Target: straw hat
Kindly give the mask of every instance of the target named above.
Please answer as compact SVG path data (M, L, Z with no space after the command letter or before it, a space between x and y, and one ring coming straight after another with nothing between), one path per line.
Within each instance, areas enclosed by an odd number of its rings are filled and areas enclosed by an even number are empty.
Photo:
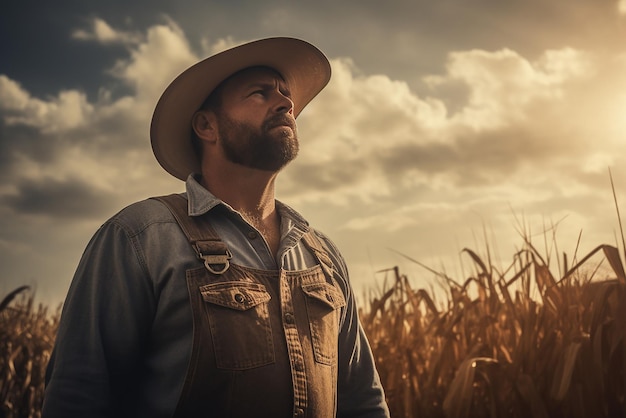
M221 82L240 70L254 66L267 66L280 73L289 86L294 106L294 116L297 117L304 107L323 89L330 79L330 64L322 52L312 45L304 41L292 38L277 37L254 41L222 52L205 59L192 66L179 75L166 89L158 101L152 119L150 130L151 143L155 157L163 168L178 179L185 180L189 174L200 171L200 160L193 148L191 140L191 122L194 114L209 95Z

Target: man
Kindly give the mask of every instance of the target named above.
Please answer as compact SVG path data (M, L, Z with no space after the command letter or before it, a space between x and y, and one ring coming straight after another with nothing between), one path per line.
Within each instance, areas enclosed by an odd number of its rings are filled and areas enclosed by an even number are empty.
M151 199L131 205L106 222L93 237L81 260L66 300L54 352L48 368L43 417L331 417L336 416L385 417L389 415L370 349L357 317L357 310L344 263L335 246L292 209L274 199L274 184L278 172L298 154L298 140L295 118L330 79L330 64L319 50L304 41L288 38L271 38L249 43L207 58L186 70L166 89L156 107L151 126L151 140L156 159L171 174L186 182L186 194Z

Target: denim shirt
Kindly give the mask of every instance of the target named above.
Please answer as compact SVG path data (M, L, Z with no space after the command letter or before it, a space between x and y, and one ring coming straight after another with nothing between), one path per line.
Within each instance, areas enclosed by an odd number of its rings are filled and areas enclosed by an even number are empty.
M131 402L144 417L172 417L184 383L191 352L193 330L189 296L184 281L185 271L198 265L197 256L168 209L159 202L149 199L129 206L107 221L97 232L88 245L79 264L65 302L55 348L47 370L47 383L43 417L123 417L123 411ZM302 270L316 266L316 260L302 242L302 231L309 229L308 223L294 210L277 201L277 208L281 217L281 241L276 261L263 236L237 212L214 196L190 176L186 184L190 216L211 213L211 224L230 250L233 264L264 270ZM337 416L388 417L388 411L369 345L357 317L357 310L344 261L332 242L318 232L341 279L339 285L347 304L341 313L338 355Z

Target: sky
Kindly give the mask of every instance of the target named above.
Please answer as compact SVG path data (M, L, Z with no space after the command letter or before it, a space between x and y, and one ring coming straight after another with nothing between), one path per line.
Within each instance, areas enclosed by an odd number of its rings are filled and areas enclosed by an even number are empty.
M619 227L609 174L611 169L618 204L626 214L626 0L515 0L277 1L191 1L141 0L133 2L60 0L55 2L24 0L3 8L0 24L0 296L25 283L34 287L38 299L47 304L61 304L84 248L98 227L122 208L138 200L184 190L184 184L167 174L154 159L149 144L149 124L158 96L175 76L198 60L237 44L274 35L301 38L319 47L330 60L333 74L328 87L299 115L300 156L279 175L276 197L299 211L338 245L348 264L357 295L379 290L387 276L379 271L398 266L417 287L436 288L438 278L421 264L461 282L472 273L471 263L461 249L470 248L504 271L523 244L522 231L554 263L565 253L580 258L600 244L619 245Z

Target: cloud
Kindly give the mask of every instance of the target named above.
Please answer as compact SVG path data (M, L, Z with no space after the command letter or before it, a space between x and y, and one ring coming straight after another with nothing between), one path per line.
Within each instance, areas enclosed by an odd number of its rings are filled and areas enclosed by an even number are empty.
M76 221L83 219L97 218L109 213L114 205L111 194L95 188L93 183L81 179L71 179L64 181L48 178L39 178L35 180L22 180L15 185L17 192L0 196L0 201L4 206L21 215L39 215L49 218L70 218Z
M107 22L99 18L93 18L91 21L91 26L88 30L82 29L77 29L72 32L72 38L82 41L95 41L102 44L114 44L131 45L139 43L141 39L140 35L134 32L122 31L121 30L112 28Z
M335 201L344 205L351 199L366 201L376 198L402 195L423 184L447 184L451 187L478 188L513 180L541 167L543 175L558 174L564 160L574 158L587 167L597 167L605 152L596 145L606 146L619 137L619 111L623 98L618 95L597 94L593 92L625 83L624 66L611 58L595 56L569 48L546 51L534 62L509 49L494 51L472 50L449 53L445 73L424 77L432 92L427 96L417 95L405 82L382 75L364 75L349 59L332 59L333 78L327 88L312 102L299 119L302 133L302 156L290 167L282 191L296 201L317 201L329 193L339 196ZM451 87L467 92L452 112L438 93ZM594 145L590 142L589 129L605 133L604 137ZM606 60L612 60L611 71L603 70ZM621 65L622 75L614 68Z
M23 111L27 106L30 98L28 93L24 90L22 88L19 83L9 79L9 78L4 75L0 75L0 104L2 110L11 111Z
M356 216L349 220L342 228L352 231L365 231L377 229L383 224L386 230L390 232L406 231L412 228L416 228L422 226L426 223L432 223L432 219L435 218L441 223L456 221L461 217L459 208L452 203L433 203L425 202L423 203L408 203L400 205L390 205L386 210L371 214L365 214L362 216Z
M208 56L210 56L226 50L246 42L247 41L236 41L233 37L229 36L228 37L219 39L216 42L212 43L209 40L205 38L201 41L203 52Z
M44 98L34 97L16 81L0 74L0 146L3 163L0 169L0 201L3 205L35 214L38 206L56 216L84 210L86 216L97 215L99 207L109 207L86 192L89 185L99 193L119 198L137 191L141 184L156 188L168 181L158 178L160 172L149 151L148 128L152 110L160 94L170 80L187 66L197 59L180 29L170 21L150 28L141 43L128 45L130 57L117 62L111 72L119 80L131 87L130 94L114 98L106 86L102 86L98 97L91 101L81 90L62 90L54 96ZM127 36L116 31L115 39L123 39ZM67 200L70 193L75 193L78 200ZM119 191L119 184L127 184L126 191ZM86 197L84 205L79 204L80 197Z
M468 101L456 117L461 124L481 130L502 127L525 117L528 109L528 105L542 99L558 103L564 92L563 88L568 81L582 78L590 72L591 60L582 52L568 48L546 51L538 61L533 63L513 51L506 49L493 52L476 50L449 53L446 75L425 77L425 82L433 88L453 83L461 83L469 88Z
M71 90L59 92L57 96L46 101L34 98L15 81L0 73L0 111L3 115L4 122L9 126L22 125L37 128L44 134L65 131L77 128L88 122L94 108L87 100L86 95L79 91Z
M112 70L112 74L135 89L135 99L146 101L149 107L153 107L161 93L172 79L186 68L200 59L192 50L182 30L175 22L169 20L164 24L152 26L147 31L146 40L130 50L130 59L119 60Z

